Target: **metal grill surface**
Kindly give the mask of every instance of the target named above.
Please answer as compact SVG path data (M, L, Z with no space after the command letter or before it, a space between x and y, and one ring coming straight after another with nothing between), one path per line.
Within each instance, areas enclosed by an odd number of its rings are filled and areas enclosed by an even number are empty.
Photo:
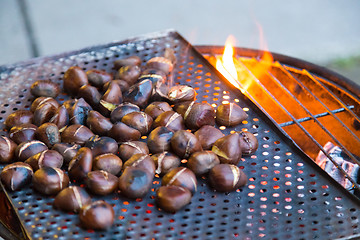
M248 119L241 124L233 128L218 126L226 135L231 132L245 129L255 134L259 141L259 148L255 154L243 157L239 165L248 176L248 184L235 192L227 193L218 193L208 187L205 177L200 179L198 189L190 204L175 214L166 213L156 207L154 199L155 194L154 190L160 185L161 179L155 177L152 191L143 199L130 200L117 193L101 198L113 205L117 217L112 228L107 231L93 231L80 229L77 215L54 210L52 206L53 197L45 197L33 191L31 186L20 191L7 193L9 198L30 238L37 239L194 239L334 239L359 234L359 218L360 206L359 201L332 179L298 148L247 98L227 84L219 73L185 40L177 32L166 31L161 33L152 34L122 42L118 42L51 57L36 59L14 65L0 67L0 129L8 115L18 109L29 109L32 99L28 89L35 80L49 79L61 85L64 72L71 66L76 65L86 70L94 68L112 72L112 62L116 59L133 55L141 57L145 63L151 57L163 55L166 47L173 48L177 57L174 84L186 84L194 87L198 93L196 101L205 101L215 106L224 101L237 102L249 115ZM61 102L69 98L65 94L56 98ZM1 135L8 134L2 130ZM94 201L100 197L93 196Z

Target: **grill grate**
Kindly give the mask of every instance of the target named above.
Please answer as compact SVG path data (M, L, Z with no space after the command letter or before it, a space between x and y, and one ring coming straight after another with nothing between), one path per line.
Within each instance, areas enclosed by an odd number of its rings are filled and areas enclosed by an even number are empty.
M360 205L358 200L345 190L325 173L297 147L249 99L225 83L220 75L176 32L169 31L149 35L123 42L99 46L57 56L37 59L11 66L0 67L0 80L3 86L8 86L0 89L0 128L3 128L4 119L13 111L20 109L29 109L31 98L28 90L32 82L41 79L49 79L60 84L64 73L70 66L77 65L86 70L94 68L112 72L112 63L116 58L137 55L146 61L152 57L162 55L166 47L174 48L178 61L175 71L174 82L193 86L198 92L198 101L206 101L215 106L224 101L235 101L248 113L249 118L240 125L233 128L218 127L227 134L233 131L247 130L257 135L259 142L259 149L254 155L243 157L240 166L249 178L248 184L235 192L225 194L216 192L209 188L204 177L199 180L199 187L190 204L182 210L174 214L165 213L154 205L154 190L160 183L160 179L154 177L154 188L146 197L133 201L123 197L118 193L102 198L114 206L116 218L113 228L105 232L86 231L80 228L77 215L63 213L52 208L53 198L41 196L29 188L7 194L18 215L23 226L31 239L84 239L215 239L334 239L360 233L359 218ZM61 103L69 97L61 94L58 99ZM1 131L2 136L8 134ZM292 120L288 118L284 122Z

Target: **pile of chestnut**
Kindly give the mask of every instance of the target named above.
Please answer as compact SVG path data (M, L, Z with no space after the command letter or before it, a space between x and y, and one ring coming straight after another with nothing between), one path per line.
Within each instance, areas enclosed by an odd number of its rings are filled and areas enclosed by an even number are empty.
M171 51L167 51L164 57L154 57L141 66L141 58L134 56L114 61L114 75L104 71L93 69L86 72L78 66L71 67L64 73L63 90L73 98L60 104L56 99L61 90L55 83L46 80L36 81L31 87L31 93L34 97L30 110L19 110L9 115L5 122L10 137L0 137L0 163L8 164L3 169L0 175L1 181L8 190L15 191L32 182L33 189L42 194L55 196L53 207L64 211L78 213L82 227L93 229L107 229L114 223L114 208L105 201L92 201L88 192L97 195L106 195L118 190L120 194L133 199L144 197L150 190L153 182L154 175L162 177L161 187L156 190L156 204L165 211L174 212L189 204L192 196L197 191L197 177L206 175L211 187L218 191L227 192L236 190L247 182L247 177L237 165L243 154L251 154L259 147L256 137L249 132L235 132L226 136L218 129L214 127L215 123L224 126L236 126L246 119L247 115L239 105L232 103L219 105L216 110L208 103L196 102L196 92L192 87L181 85L169 86L168 82L173 74L175 58ZM82 183L86 188L80 187Z

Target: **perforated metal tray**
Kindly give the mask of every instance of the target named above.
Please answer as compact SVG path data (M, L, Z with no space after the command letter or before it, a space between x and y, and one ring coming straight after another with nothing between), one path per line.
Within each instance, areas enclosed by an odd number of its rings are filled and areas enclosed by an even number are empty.
M259 141L259 148L255 154L243 157L239 165L248 176L248 184L235 192L227 193L218 193L208 187L205 178L199 179L199 187L190 204L175 214L168 214L155 206L154 191L162 181L155 177L152 191L143 199L130 200L117 193L101 198L113 205L117 217L112 228L107 231L88 231L80 228L77 215L65 213L52 209L53 197L45 197L33 191L31 186L20 191L6 193L17 213L21 223L29 238L38 239L195 239L334 239L359 233L359 217L360 205L358 200L330 178L289 139L249 100L226 83L221 75L183 38L175 31L165 31L128 40L84 49L51 57L40 58L12 65L0 67L0 129L3 129L3 122L9 114L18 109L29 109L32 98L28 89L35 80L49 79L61 85L64 72L71 66L78 65L85 70L96 68L111 72L113 67L112 62L116 59L136 54L145 62L152 57L162 55L167 47L174 48L178 61L175 70L175 83L192 85L198 92L197 101L206 101L215 106L224 101L235 101L248 112L249 118L242 124L234 128L220 128L227 134L234 130L246 129L256 135ZM68 99L64 94L57 98L61 102ZM1 130L1 135L8 134Z

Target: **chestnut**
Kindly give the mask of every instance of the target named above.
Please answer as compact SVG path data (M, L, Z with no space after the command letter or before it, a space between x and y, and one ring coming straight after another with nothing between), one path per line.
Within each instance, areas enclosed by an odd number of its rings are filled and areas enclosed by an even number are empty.
M253 153L257 150L258 146L258 141L254 134L247 132L240 131L239 133L240 137L240 145L242 152L242 154L244 154L248 155Z
M89 129L86 126L77 124L75 125L71 125L66 128L65 129L61 134L61 138L63 142L68 143L83 145L88 139L94 135L94 133Z
M80 67L76 66L71 66L65 73L63 79L63 86L64 90L72 96L76 96L78 92L78 91L83 85L87 85L88 83L88 79L86 74Z
M102 97L101 93L100 93L96 87L89 85L84 85L79 89L77 97L78 96L83 99L93 108L98 108L98 106Z
M149 60L148 60L146 64L146 68L148 68L157 69L162 71L166 74L170 74L173 70L174 66L172 62L168 59L164 57L154 57Z
M237 165L240 161L242 154L239 142L240 141L240 137L238 133L234 133L221 138L220 138L213 144L212 148L212 152L214 152L218 156L221 163L225 163Z
M57 111L57 108L51 103L47 102L40 105L36 108L34 112L33 123L37 126L39 126L43 124L44 123L48 122L53 118Z
M216 190L220 192L229 192L233 191L246 184L247 180L247 176L246 175L240 168L235 165L229 164L219 164L212 168L209 173L209 177L208 178L211 186Z
M81 147L81 146L76 144L60 143L56 143L51 149L56 151L62 155L63 159L66 164L70 162L73 157L75 156L77 152Z
M215 165L220 164L220 161L216 154L210 151L199 151L201 152L196 152L192 154L188 160L187 165L187 167L191 170L197 175L203 175L208 173Z
M92 171L92 153L90 149L86 147L81 147L78 151L74 158L70 161L68 168L68 173L71 180L82 182L86 177L88 172Z
M196 130L205 125L215 125L215 112L213 108L210 104L206 103L197 103L193 104L190 110L184 115L184 119L186 127L192 130Z
M114 83L118 85L120 88L122 93L126 92L130 87L129 83L124 80L118 79L114 79L116 80L113 80L104 84L102 88L103 88L104 92L105 91L109 88L110 84Z
M33 171L29 165L25 163L21 162L15 162L4 167L1 173L0 174L0 178L2 182L7 189L11 191L15 191L20 189L31 182Z
M186 101L194 101L196 97L196 92L192 87L185 85L178 85L171 87L168 93L168 98L170 102L175 103Z
M93 170L103 170L110 173L114 175L118 175L120 172L122 168L122 161L119 157L114 154L108 153L109 154L104 154L96 156L93 160Z
M183 119L181 115L176 112L172 111L167 111L163 113L162 113L157 117L153 123L153 128L156 128L160 126L164 126L174 131L184 130L185 128Z
M80 209L79 216L81 226L86 229L103 230L109 229L113 224L115 218L115 214L112 206L106 202L102 200L100 200L88 204L84 206Z
M116 78L124 80L129 83L130 86L133 85L140 76L141 74L141 68L137 65L128 65L122 67L118 70Z
M155 166L154 162L148 154L139 153L134 155L125 162L123 166L123 169L125 169L129 167L133 167L141 169L148 172L152 175L156 174L155 173Z
M127 125L121 122L118 122L113 125L113 127L109 130L108 135L108 136L114 139L118 142L135 141L140 139L141 135L141 134L138 130Z
M161 70L152 68L148 68L143 71L138 79L139 82L147 79L153 81L151 82L155 83L159 81L165 83L167 82L167 77L165 73Z
M6 119L4 123L7 129L11 129L14 125L15 126L23 124L31 124L33 120L33 114L31 111L25 110L17 110L9 115Z
M95 158L95 156L107 153L113 153L113 154L117 153L118 147L118 146L117 142L113 139L109 137L103 136L105 137L101 137L97 135L95 135L91 137L85 142L84 147L89 147L87 148L91 149L93 155Z
M58 143L60 143L61 139L59 130L57 126L58 125L56 125L52 123L44 123L35 131L35 135L37 139L43 142L50 148L55 144Z
M135 112L140 112L140 108L136 105L131 103L122 103L113 110L110 115L110 119L112 123L120 122L124 116L130 113Z
M204 151L205 150L211 150L213 144L220 138L225 136L219 129L209 125L204 125L193 134L198 138L198 139Z
M110 113L119 105L111 103L104 100L100 100L100 104L98 106L98 110L103 116L108 117L110 116Z
M190 169L183 167L178 167L173 169L164 175L162 181L162 186L166 186L173 185L183 187L188 189L193 195L197 190L197 180L195 175Z
M167 84L167 79L166 75L163 71L156 69L145 69L142 73L138 80L139 82L145 80L151 80L153 87L153 89L151 99L153 101L159 101L165 99L167 99L167 95L169 91L169 88Z
M111 81L106 91L102 97L101 100L105 101L112 104L117 105L121 104L123 100L121 88L120 89L119 85Z
M36 154L48 149L48 147L42 142L37 140L33 140L33 141L24 142L20 144L16 147L15 154L16 158L20 161L24 161L30 157Z
M200 142L198 140L194 134L185 130L176 131L171 140L171 145L172 149L176 155L177 155L181 158L185 158L189 157L192 153L202 150Z
M14 141L15 143L19 144L23 142L28 141L35 140L35 133L38 127L32 124L20 124L22 125L18 125L11 128L9 134L10 139Z
M76 100L77 99L70 99L65 101L64 101L62 105L63 106L65 107L68 113L70 113L72 106L75 104Z
M43 151L38 153L28 158L25 162L26 163L30 165L34 171L44 167L48 167L61 168L63 164L63 158L61 154L54 150L45 150Z
M53 204L54 208L59 209L65 212L75 212L75 213L79 212L82 207L90 203L91 203L91 198L87 192L86 191L86 190L78 186L71 186L66 188L65 188L58 193L55 198Z
M174 105L174 110L182 116L183 118L188 114L192 107L196 102L194 101L183 101L185 102L180 102Z
M131 86L124 94L124 101L129 102L137 105L141 108L145 108L146 107L151 96L153 91L152 82L149 80L144 80L142 81L137 83Z
M140 198L145 196L149 191L152 185L153 175L152 175L147 171L140 168L132 167L127 167L122 174L119 179L118 186L120 190L121 194L122 194L127 197L132 198Z
M58 168L49 167L45 167L35 171L35 172L32 179L33 186L35 190L43 194L47 195L51 195L56 194L69 185L69 178L62 170Z
M190 203L192 195L190 191L186 188L178 186L172 185L168 186L161 186L156 192L156 202L157 206L167 212L171 212L171 213L175 212L179 210L185 206Z
M163 153L158 153L151 156L151 159L154 161L156 169L155 172L156 174L163 175L175 168L179 167L181 163L181 162L180 158L173 154L169 152L161 152Z
M98 170L96 171L92 171L87 174L87 177L85 181L87 187L93 194L102 195L107 195L113 192L117 189L118 182L118 178L112 174L102 170Z
M216 121L219 125L228 126L235 126L237 125L247 118L248 116L245 112L241 107L234 103L230 103L226 104L222 104L218 106L216 113Z
M147 114L143 112L131 112L123 117L121 121L122 122L131 127L138 130L141 134L141 135L145 135L150 131L153 121L153 119Z
M86 124L91 131L96 134L101 135L106 135L113 125L108 118L106 118L98 112L93 110L91 111L89 111L87 118Z
M166 82L161 81L163 80L159 80L155 82L153 82L153 89L151 97L152 102L153 101L160 101L166 99L167 99L168 93L170 88L169 87Z
M121 68L121 67L128 66L132 66L137 65L135 66L140 66L141 62L142 61L140 57L136 56L129 56L129 57L121 59L115 60L114 63L114 69L117 70Z
M160 126L151 131L149 135L148 134L147 144L151 153L160 153L166 151L170 151L171 149L171 145L170 141L174 134L174 132L170 129L166 127Z
M58 108L60 105L54 98L50 97L39 97L35 99L32 103L30 109L31 112L34 112L38 106L39 106L46 103L46 104L50 104L49 103L55 107L56 108Z
M126 161L131 157L136 154L141 153L145 154L149 154L149 149L146 143L139 141L129 141L125 142L122 142L119 147L119 157L124 161Z
M3 136L0 136L0 163L7 163L11 162L14 158L15 155L15 151L17 147L17 145L15 142L8 138Z
M156 119L160 114L164 112L171 111L173 110L170 105L166 102L161 102L157 101L159 102L153 102L147 106L145 110L143 111L146 113L154 119Z
M93 110L92 109L90 105L82 98L78 99L75 99L75 103L74 104L71 108L69 114L70 120L70 124L74 125L77 124L85 125L89 111Z
M64 105L61 105L56 111L54 115L53 115L49 121L50 123L54 123L59 129L60 130L67 126L69 123L69 114L67 110Z
M95 87L101 89L104 84L111 81L112 79L112 75L104 71L95 69L91 69L86 72L87 77L90 84Z
M45 97L50 97L54 98L57 97L60 92L60 89L58 85L48 80L40 80L33 83L30 88L30 92L34 97L38 97L42 96Z

